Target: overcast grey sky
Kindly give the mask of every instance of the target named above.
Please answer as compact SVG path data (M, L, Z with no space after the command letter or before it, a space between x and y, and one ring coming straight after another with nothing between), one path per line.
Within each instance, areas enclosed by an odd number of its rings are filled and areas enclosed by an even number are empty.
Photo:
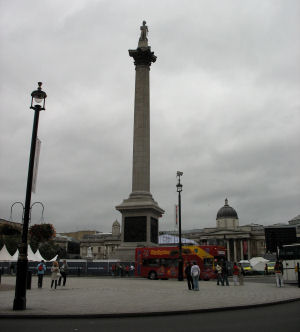
M160 221L160 229L174 229L174 205L177 201L176 184L176 170L183 170L182 215L183 229L214 227L217 212L228 196L229 204L236 209L242 225L253 222L267 225L278 222L286 222L300 213L299 143L300 139L300 44L299 40L300 2L289 0L229 0L149 1L43 0L0 0L1 59L0 126L0 218L9 219L11 204L16 201L24 202L33 118L33 111L29 109L31 92L36 89L39 80L47 94L46 111L40 114L39 137L42 142L36 194L32 194L32 202L41 201L45 206L45 221L53 223L59 232L86 229L110 231L113 220L121 220L121 214L114 208L131 193L134 88L135 70L127 51L137 47L141 20L147 20L149 42L158 59L151 67L150 75L151 133L151 191L154 198L166 212ZM32 212L32 223L40 222L41 209L37 204ZM20 207L15 206L12 220L17 221L21 218Z

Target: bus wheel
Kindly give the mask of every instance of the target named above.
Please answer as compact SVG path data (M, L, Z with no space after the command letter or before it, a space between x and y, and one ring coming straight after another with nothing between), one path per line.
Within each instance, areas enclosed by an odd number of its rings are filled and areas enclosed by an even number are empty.
M157 279L157 275L155 271L150 271L148 275L148 277L150 280L154 280Z

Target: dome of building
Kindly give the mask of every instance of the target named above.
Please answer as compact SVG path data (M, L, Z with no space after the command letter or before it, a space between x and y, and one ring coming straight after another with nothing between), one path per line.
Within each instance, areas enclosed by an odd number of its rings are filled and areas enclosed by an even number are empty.
M237 219L238 219L238 216L236 211L235 210L235 209L228 205L228 200L226 197L225 202L225 204L222 208L221 207L217 213L217 215L216 219L228 218Z

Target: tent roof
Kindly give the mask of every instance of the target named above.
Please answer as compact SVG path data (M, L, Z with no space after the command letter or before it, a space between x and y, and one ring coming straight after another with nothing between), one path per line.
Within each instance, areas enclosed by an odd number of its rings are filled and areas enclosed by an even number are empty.
M15 261L19 260L18 259L19 253L19 251L18 248L12 257L12 260Z
M38 248L35 254L35 258L36 257L38 261L42 261L42 260L46 261L42 256L40 253L39 249Z
M249 260L252 267L253 266L254 266L260 263L266 263L270 261L262 257L254 257Z
M165 234L161 235L159 235L159 244L172 244L179 243L179 237L175 235ZM184 238L182 236L181 240L182 244L193 244L197 245L199 244L195 241L190 239Z
M57 255L50 260L48 261L51 262L58 260L57 259L58 255Z
M0 252L0 261L11 261L12 259L12 257L8 251L5 244L4 244Z

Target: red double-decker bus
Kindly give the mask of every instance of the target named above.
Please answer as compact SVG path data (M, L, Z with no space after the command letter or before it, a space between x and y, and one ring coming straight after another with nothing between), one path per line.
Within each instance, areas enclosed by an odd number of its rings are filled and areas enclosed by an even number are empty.
M226 249L224 246L212 245L200 245L200 248L207 252L209 254L213 256L215 262L217 261L221 261L221 260L225 261L226 259Z
M136 248L135 257L135 276L144 277L151 279L161 279L178 278L178 265L179 251L178 247L147 247L145 248ZM201 271L200 275L200 279L207 280L216 278L216 275L214 271L214 257L198 246L182 246L182 255L184 263L184 270L187 263L195 261L199 266Z

